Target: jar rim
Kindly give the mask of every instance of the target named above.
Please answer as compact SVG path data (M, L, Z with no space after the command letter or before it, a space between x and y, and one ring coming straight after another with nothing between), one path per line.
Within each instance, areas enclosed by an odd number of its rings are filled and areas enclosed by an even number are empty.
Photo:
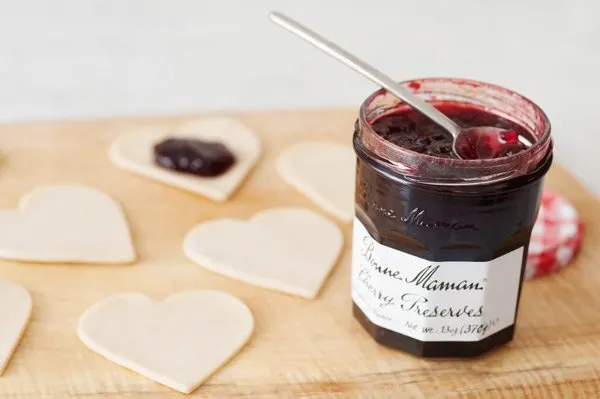
M368 107L380 96L384 95L388 92L382 88L369 95L361 105L358 120L362 136L361 143L382 162L386 164L400 174L410 176L416 162L425 163L431 163L443 161L444 169L457 171L457 169L467 172L464 178L436 176L431 180L425 176L412 176L422 182L432 184L457 185L488 184L509 179L529 172L535 169L552 148L551 131L551 125L548 116L537 104L530 99L512 90L493 84L476 80L459 78L439 77L427 77L401 81L400 84L411 89L419 95L417 88L435 84L449 84L482 89L527 105L535 113L536 119L541 128L531 132L536 139L532 146L523 151L504 157L489 159L477 159L443 158L415 152L392 143L379 135L371 126L368 116ZM398 99L394 98L397 103L394 109L408 105ZM488 112L499 114L501 113L484 108ZM476 96L466 96L464 98L476 99ZM513 120L512 115L501 115ZM522 167L527 164L527 168Z

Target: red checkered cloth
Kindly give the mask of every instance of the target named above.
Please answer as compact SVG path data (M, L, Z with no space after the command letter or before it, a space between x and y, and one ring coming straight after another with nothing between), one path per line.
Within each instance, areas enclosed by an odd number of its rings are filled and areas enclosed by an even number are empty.
M542 276L561 269L568 265L580 248L584 231L583 224L574 206L564 198L546 189L543 193L538 217L534 226L530 243L525 273L525 279L530 279Z

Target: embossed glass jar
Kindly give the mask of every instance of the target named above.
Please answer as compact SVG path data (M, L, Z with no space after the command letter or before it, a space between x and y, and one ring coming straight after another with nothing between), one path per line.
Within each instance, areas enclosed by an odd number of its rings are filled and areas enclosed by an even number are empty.
M524 268L530 237L539 206L543 179L552 162L552 144L549 121L543 111L531 101L507 89L481 82L441 78L429 78L402 83L431 103L451 103L468 104L515 122L531 133L536 142L525 151L502 158L478 160L433 157L401 148L382 138L370 127L373 122L406 106L393 96L381 90L370 96L362 105L355 129L354 145L357 156L356 189L356 214L353 237L352 291L354 315L377 342L417 355L427 357L474 357L509 341L513 337Z

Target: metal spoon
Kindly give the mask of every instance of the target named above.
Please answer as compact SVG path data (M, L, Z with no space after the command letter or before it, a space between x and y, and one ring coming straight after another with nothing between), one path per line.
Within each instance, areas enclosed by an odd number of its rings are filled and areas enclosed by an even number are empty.
M494 158L495 154L489 140L495 140L502 145L502 135L508 131L500 128L487 126L481 127L463 128L434 107L375 68L313 31L290 18L278 12L270 12L270 19L275 23L293 33L377 84L443 128L453 136L453 150L458 157L467 159L478 158ZM532 146L531 142L519 134L518 140L526 146Z

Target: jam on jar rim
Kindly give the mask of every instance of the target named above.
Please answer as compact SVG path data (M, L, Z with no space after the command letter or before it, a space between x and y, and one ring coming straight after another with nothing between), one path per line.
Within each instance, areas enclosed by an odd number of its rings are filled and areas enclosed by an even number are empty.
M407 180L429 185L466 186L492 184L535 172L552 153L551 127L547 116L534 102L523 96L503 87L479 81L454 78L423 78L406 81L400 83L433 104L438 103L453 103L473 106L484 112L498 115L523 127L535 138L534 144L526 150L504 157L489 159L477 159L441 158L408 150L386 140L371 128L371 123L385 116L407 107L401 100L381 89L369 96L361 106L357 126L357 139L354 144L360 147L361 152L366 155L383 168L400 175Z

